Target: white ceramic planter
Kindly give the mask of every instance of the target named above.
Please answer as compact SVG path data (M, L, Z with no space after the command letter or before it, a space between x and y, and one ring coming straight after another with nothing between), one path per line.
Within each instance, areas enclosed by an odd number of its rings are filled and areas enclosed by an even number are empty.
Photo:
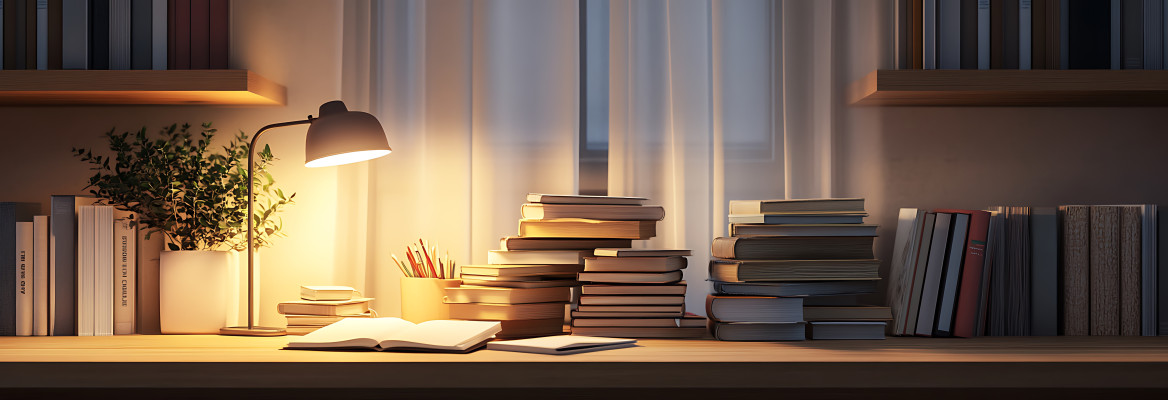
M166 334L218 334L219 329L226 326L226 315L228 300L229 273L233 259L231 252L223 251L163 251L160 256L159 288L160 292L160 315L161 333Z

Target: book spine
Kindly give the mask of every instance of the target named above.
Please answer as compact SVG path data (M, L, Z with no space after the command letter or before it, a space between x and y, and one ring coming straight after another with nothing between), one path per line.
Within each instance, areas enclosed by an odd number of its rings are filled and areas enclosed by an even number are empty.
M160 334L160 315L159 274L160 254L163 248L162 235L156 234L150 236L148 231L144 229L138 231L137 254L137 285L135 295L137 301L136 322L136 332L140 334Z
M909 47L908 45L910 68L915 69L923 69L923 0L909 0Z
M937 69L937 0L923 0L923 46L922 50L923 60L923 69Z
M24 7L24 17L22 18L24 22L24 58L25 62L24 69L37 69L37 0L28 0Z
M977 322L978 306L979 297L983 283L982 279L987 247L987 238L989 223L989 213L982 211L975 211L970 214L969 229L961 275L960 288L958 292L956 315L954 321L953 336L962 337L972 337L976 335L974 328Z
M1157 334L1161 336L1168 336L1168 234L1160 235L1158 231L1163 230L1168 232L1168 213L1160 214L1157 212L1152 222L1156 225L1157 234L1155 243L1156 249L1156 253L1153 258L1157 264L1155 267L1157 270L1156 275L1157 291L1156 295L1157 319L1158 325L1157 330Z
M3 26L4 69L23 69L23 60L18 61L20 51L18 51L18 36L23 33L18 33L18 28L20 8L25 0L6 0L4 5Z
M1122 16L1121 33L1122 46L1121 51L1122 69L1142 69L1144 64L1143 55L1144 46L1143 39L1144 35L1143 22L1143 0L1123 0L1121 18Z
M75 211L76 198L72 196L55 196L51 196L50 229L50 278L51 282L50 313L50 330L52 336L70 336L76 334L75 316L76 310L76 261L77 221Z
M1068 69L1106 69L1111 68L1111 53L1112 33L1118 38L1118 30L1112 32L1111 3L1102 1L1076 1L1068 3L1067 38ZM1074 48L1073 53L1068 50Z
M136 289L137 276L136 271L137 248L136 244L137 234L132 215L121 215L114 222L114 240L113 244L115 268L114 291L114 325L113 334L122 335L135 333Z
M916 326L915 334L919 336L933 336L937 309L938 297L940 293L941 283L950 235L952 231L952 214L946 213L937 213L936 217L927 266L925 272L920 304Z
M1109 336L1119 335L1119 316L1121 311L1119 298L1120 284L1119 280L1120 260L1120 215L1118 207L1108 206L1091 206L1090 211L1090 256L1089 304L1090 334L1094 336L1104 335Z
M1121 69L1122 65L1122 0L1111 0L1109 17L1110 21L1110 44L1109 48L1110 60L1110 69L1116 70Z
M109 17L110 5L109 0L91 0L89 11L89 40L89 54L90 60L89 65L90 69L97 70L105 70L109 69L109 34L110 22Z
M938 0L937 40L938 64L938 69L961 69L961 0Z
M152 0L151 12L152 16L151 27L152 31L151 35L151 68L155 70L166 70L168 67L168 45L169 41L168 20L168 0Z
M47 336L49 332L49 292L50 288L49 281L49 217L44 215L34 216L33 229L33 280L33 314L33 334L37 336Z
M959 281L961 277L964 258L969 230L970 214L953 214L953 228L947 250L944 273L942 276L941 289L935 322L933 336L940 337L948 337L953 335L953 320L955 315Z
M16 251L16 212L14 203L0 203L0 336L12 336L16 334L16 303L17 293L15 289L17 284L15 278L18 270L15 261L17 256Z
M228 0L210 0L209 9L209 57L208 65L210 69L228 69L229 41L229 31L230 27L229 14L229 5Z
M190 0L190 21L189 25L190 51L190 69L209 69L209 0Z
M1163 0L1145 0L1143 5L1144 9L1143 14L1144 33L1143 54L1144 62L1143 69L1156 70L1163 69L1163 47L1164 43L1163 20Z
M895 41L894 58L895 62L894 69L906 69L910 68L909 59L910 58L909 51L910 36L909 32L912 22L909 18L909 4L910 0L896 0L894 14L896 20L894 26L895 32L894 37Z
M1035 336L1056 336L1058 332L1058 249L1057 209L1037 207L1032 209L1030 221L1031 233L1031 299L1031 334Z
M89 21L88 12L89 4L87 0L62 0L62 69L89 69Z
M1061 21L1060 17L1061 9L1061 0L1045 0L1046 11L1046 28L1045 32L1046 40L1046 68L1051 69L1060 69L1060 37Z
M5 69L4 62L5 57L4 51L5 47L4 38L5 34L4 5L4 1L0 0L0 70Z
M40 70L44 70L48 69L48 0L36 0L36 12L34 23L35 23L36 69Z
M981 0L960 0L960 65L961 69L978 69L978 62L979 24L978 26L979 13L978 6Z
M170 69L191 69L191 0L173 0L172 7L173 11L170 16L173 28L173 46L171 46L173 53L173 62L170 63Z
M1059 64L1059 69L1070 69L1069 44L1069 26L1070 13L1069 0L1059 0L1059 26L1058 33L1059 37L1058 42L1059 56L1058 60Z
M34 300L32 274L31 275L33 244L33 227L31 222L17 222L15 236L15 272L14 276L15 286L15 336L31 336L33 332L33 322Z
M132 13L130 0L109 0L109 70L127 70L131 68L132 59L131 50L131 17Z
M151 25L154 17L151 9L153 0L132 0L130 20L130 69L141 70L152 69L152 37L153 29Z
M1030 51L1031 69L1047 69L1049 64L1047 62L1047 38L1048 34L1047 27L1047 14L1048 0L1031 0L1031 47Z
M1007 69L1019 69L1020 41L1020 14L1021 6L1019 0L1004 0L1003 13L1003 64L1002 68Z
M1141 292L1142 300L1141 331L1143 336L1156 336L1158 324L1157 305L1157 245L1158 235L1156 227L1157 222L1157 204L1144 204L1142 208L1142 232L1141 237L1142 261Z
M1032 35L1033 17L1032 19L1033 4L1033 0L1020 0L1019 5L1018 52L1018 68L1024 70L1028 70L1032 68Z
M95 286L95 268L93 246L95 229L94 228L94 206L78 206L77 217L77 270L76 323L78 336L94 336Z
M989 12L990 14L990 58L990 69L1001 69L1004 65L1004 34L1005 32L1004 23L1006 0L991 0Z
M1120 292L1120 336L1140 336L1140 305L1141 235L1141 223L1140 208L1133 206L1123 206L1120 211Z
M977 7L977 68L983 70L990 69L991 51L991 46L990 23L991 17L990 0L978 0Z
M48 0L47 37L48 42L47 67L49 69L57 70L62 69L62 0Z
M114 231L113 206L95 206L94 230L94 264L95 268L94 291L94 336L108 336L113 335L114 327L114 306L118 298L115 290Z
M1089 206L1065 206L1060 208L1062 223L1062 274L1063 302L1062 334L1068 336L1084 336L1090 334L1089 323L1090 242L1091 232Z

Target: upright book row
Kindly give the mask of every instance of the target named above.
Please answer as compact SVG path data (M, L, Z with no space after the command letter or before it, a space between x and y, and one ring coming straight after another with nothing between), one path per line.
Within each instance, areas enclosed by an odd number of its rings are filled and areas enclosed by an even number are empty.
M187 69L228 69L229 37L229 1L224 0L6 0L0 3L3 27L0 31L0 65L4 69L146 70Z
M1165 328L1159 327L1163 285L1159 285L1159 255L1158 214L1156 205L1118 206L996 207L990 210L937 210L933 212L908 208L900 210L889 296L895 317L894 333L900 335L970 337L975 336L1134 335L1152 336L1165 334Z
M95 336L137 333L138 268L137 229L134 215L103 205L92 205L93 198L53 195L50 215L40 215L39 204L17 203L0 203L0 336Z
M1163 0L898 0L896 4L897 69L1164 69L1165 48L1168 44L1168 30L1164 29L1168 13Z

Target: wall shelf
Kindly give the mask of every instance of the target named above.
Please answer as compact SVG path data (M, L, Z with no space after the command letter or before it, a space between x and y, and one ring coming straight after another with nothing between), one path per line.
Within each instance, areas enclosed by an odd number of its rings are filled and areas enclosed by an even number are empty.
M1028 106L1155 107L1168 106L1168 70L878 70L851 84L848 103L859 106Z
M249 70L1 70L0 75L0 106L99 105L285 105L287 89Z

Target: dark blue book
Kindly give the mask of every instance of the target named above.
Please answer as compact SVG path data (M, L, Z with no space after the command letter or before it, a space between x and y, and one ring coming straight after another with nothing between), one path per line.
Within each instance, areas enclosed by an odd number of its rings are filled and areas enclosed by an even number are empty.
M40 211L40 205L35 203L24 203L2 202L0 206L0 336L14 336L16 332L16 228L16 222L31 222L34 215Z
M1111 33L1111 2L1094 0L1069 0L1068 5L1067 28L1068 33L1067 46L1068 68L1073 69L1111 69L1112 40Z
M89 15L89 26L90 30L89 55L90 59L89 68L93 70L108 70L110 66L109 51L109 36L110 32L109 17L110 7L109 0L90 0Z

